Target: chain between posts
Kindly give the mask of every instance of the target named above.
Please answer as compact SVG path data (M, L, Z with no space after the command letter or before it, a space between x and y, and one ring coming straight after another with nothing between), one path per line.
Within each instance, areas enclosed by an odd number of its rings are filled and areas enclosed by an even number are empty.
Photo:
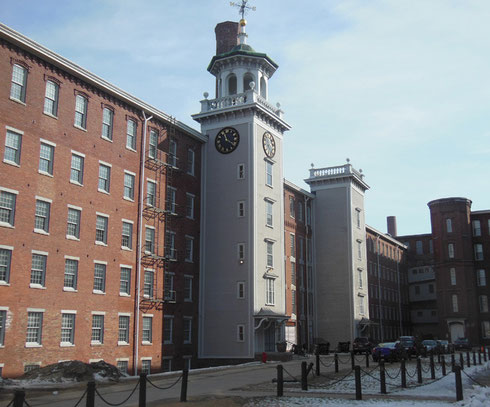
M174 383L167 387L162 387L158 386L151 381L150 380L147 376L146 380L147 382L155 388L161 390L167 390L173 387L177 384L179 383L183 376L183 374L178 377L178 378Z
M136 384L136 385L127 398L123 401L119 403L112 403L106 400L100 393L97 388L95 388L95 392L103 402L111 406L117 407L115 406L120 406L128 401L134 393L140 384L140 380L142 379L139 379Z

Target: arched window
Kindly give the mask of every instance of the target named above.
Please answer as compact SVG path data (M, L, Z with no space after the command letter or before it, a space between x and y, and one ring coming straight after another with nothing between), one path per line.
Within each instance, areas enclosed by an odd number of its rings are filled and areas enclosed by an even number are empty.
M260 95L264 98L266 99L267 97L267 85L265 80L262 76L260 80Z
M233 95L237 93L237 80L236 75L232 74L228 77L227 83L228 85L228 95Z
M248 73L246 73L243 78L243 88L244 92L248 91L250 88L250 83L254 81L254 78L252 74Z

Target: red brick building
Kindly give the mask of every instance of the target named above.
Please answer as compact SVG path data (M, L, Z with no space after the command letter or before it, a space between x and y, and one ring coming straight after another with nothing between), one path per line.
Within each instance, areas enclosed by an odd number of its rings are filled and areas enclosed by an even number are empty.
M4 376L16 376L29 369L63 360L78 359L86 362L102 359L123 369L154 371L177 369L193 363L196 357L199 273L199 233L201 146L205 139L201 134L5 26L0 24L0 130L0 368Z

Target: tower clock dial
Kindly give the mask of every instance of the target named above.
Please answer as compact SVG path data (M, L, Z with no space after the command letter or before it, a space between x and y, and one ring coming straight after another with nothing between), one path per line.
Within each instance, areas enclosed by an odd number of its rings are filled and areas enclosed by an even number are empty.
M274 157L276 151L276 147L274 138L270 132L265 132L263 135L263 148L265 153L267 157L272 158Z
M239 134L237 130L231 127L226 127L219 131L216 137L215 142L215 146L218 151L223 154L227 154L233 152L237 147L239 143Z

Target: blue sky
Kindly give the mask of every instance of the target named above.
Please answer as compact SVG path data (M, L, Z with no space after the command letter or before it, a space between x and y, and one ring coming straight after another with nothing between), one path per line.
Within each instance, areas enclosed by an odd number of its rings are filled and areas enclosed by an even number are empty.
M483 0L250 0L257 10L247 16L248 43L258 51L267 53L280 66L270 83L269 98L272 103L280 102L292 129L285 137L285 176L304 188L311 162L318 168L345 164L347 157L356 169L361 168L371 189L366 194L367 224L386 232L386 215L397 215L399 234L428 233L430 229L427 201L443 197L463 196L473 200L473 210L490 209L490 74L490 2ZM0 0L0 21L5 24L193 127L199 128L189 115L199 112L203 92L214 93L214 80L205 69L215 52L214 26L219 22L239 19L237 11L225 0L91 0L79 1Z

